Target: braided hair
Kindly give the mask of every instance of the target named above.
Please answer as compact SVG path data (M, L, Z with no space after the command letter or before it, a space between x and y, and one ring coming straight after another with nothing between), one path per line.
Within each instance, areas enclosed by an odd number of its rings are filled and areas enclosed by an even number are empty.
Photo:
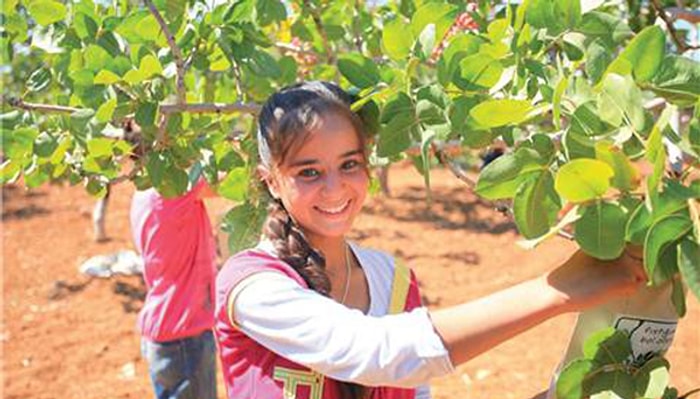
M328 82L312 81L289 86L271 96L262 108L258 120L258 149L261 166L270 170L284 163L287 156L301 147L321 121L324 116L333 113L347 118L353 124L363 149L365 145L365 129L360 117L350 109L353 98L334 84ZM268 210L268 215L263 225L263 234L272 243L279 258L292 267L303 279L311 289L325 296L330 296L332 287L326 269L325 259L322 253L311 245L303 231L293 219L280 200L273 198ZM362 386L350 383L340 383L342 398L354 399L363 397L365 390Z

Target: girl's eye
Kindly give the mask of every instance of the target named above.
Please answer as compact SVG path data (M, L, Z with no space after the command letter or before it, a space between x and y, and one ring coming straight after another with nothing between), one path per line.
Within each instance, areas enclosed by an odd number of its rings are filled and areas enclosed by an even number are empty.
M361 163L356 160L349 160L345 162L344 162L341 167L342 169L347 171L349 170L353 170L359 167Z
M311 178L319 176L320 173L315 169L310 168L306 168L299 171L298 175L305 178Z

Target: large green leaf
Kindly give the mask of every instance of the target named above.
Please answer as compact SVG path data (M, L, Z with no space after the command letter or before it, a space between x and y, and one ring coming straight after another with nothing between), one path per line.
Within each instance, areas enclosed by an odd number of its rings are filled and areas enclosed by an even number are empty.
M382 34L382 45L387 55L394 61L400 61L404 59L409 55L414 42L414 38L406 29L406 24L399 17L386 23L384 26Z
M633 376L622 370L613 370L606 370L599 373L593 378L591 378L590 382L586 388L587 394L589 394L591 399L636 399L635 392L635 382Z
M556 385L556 394L558 399L580 399L584 398L584 383L588 374L592 372L595 368L595 364L591 360L585 359L576 359L564 367L558 377Z
M504 69L502 63L490 55L481 53L463 57L459 63L459 74L453 75L453 83L462 90L473 91L488 89L495 85L500 79Z
M34 92L39 92L49 87L52 77L51 70L45 67L41 67L32 73L29 77L27 81L27 89Z
M394 115L389 122L381 127L377 147L377 154L382 157L386 157L396 155L410 147L412 142L411 137L411 131L417 123L412 110L408 112L402 112Z
M25 4L28 11L38 24L46 26L62 20L64 19L67 13L67 9L65 5L57 1L51 0L31 0Z
M379 71L375 63L371 60L358 53L353 53L340 56L338 60L338 68L342 75L352 84L359 88L366 88L375 86L380 80Z
M249 180L247 169L243 167L238 167L231 170L219 185L217 189L218 194L225 198L235 202L240 202L246 199L248 190Z
M663 253L667 247L683 237L692 227L692 223L690 219L683 216L672 215L663 218L655 222L649 229L646 236L644 244L644 265L647 276L651 279L651 283L657 284L663 281L656 281L658 275L657 268L661 262Z
M555 186L557 193L563 198L571 202L578 203L600 198L605 194L610 186L610 180L614 174L612 168L604 162L598 160L582 158L571 161L560 168L556 175Z
M410 25L410 30L412 37L417 38L423 32L427 25L431 24L435 24L435 37L442 38L453 23L457 13L457 7L444 2L426 2L416 10L412 17Z
M493 128L513 124L518 124L528 119L533 108L529 101L508 99L495 99L485 101L477 105L470 110L470 115L480 127L487 128Z
M544 170L543 172L527 180L521 184L514 198L513 209L515 221L521 234L526 238L531 239L542 235L548 232L551 226L555 224L560 206L560 201L554 189L554 180L552 174L549 170Z
M645 122L642 104L642 97L641 92L634 82L631 77L614 74L607 74L601 82L602 86L597 98L598 112L602 120L614 126L620 126L624 124L631 126L637 131L641 131L644 127Z
M685 57L672 55L664 58L655 76L650 83L653 90L658 94L670 101L683 106L690 105L698 100L700 96L700 63Z
M606 260L618 258L623 252L625 245L625 227L627 220L627 213L619 205L605 202L598 202L584 208L582 216L575 224L575 238L581 249L590 255L597 258Z
M520 148L514 153L506 154L498 158L486 166L481 172L475 189L477 194L483 197L491 200L508 198L513 198L516 193L518 188L522 183L533 175L538 173L545 168L540 162L541 158L535 150L528 148Z
M19 160L32 153L33 149L34 141L39 134L38 128L33 127L21 127L12 131L2 130L2 146L3 154L11 159L19 159Z
M690 239L685 239L680 242L678 249L678 266L684 282L699 301L700 299L700 245L696 242Z
M233 253L249 248L259 240L259 235L266 216L265 208L260 207L256 207L248 201L243 204L236 206L227 213L222 221L221 229L229 234L228 241L229 250Z
M670 378L669 371L670 365L666 359L659 357L655 357L646 362L636 373L635 377L636 393L644 398L657 398L662 397L668 386Z
M633 212L628 222L626 229L626 239L635 244L642 245L646 237L649 228L655 222L663 218L671 215L686 208L687 206L686 198L680 197L672 190L665 190L658 195L651 198L651 210L646 203L640 203Z
M657 72L661 64L665 54L665 35L661 28L657 26L649 26L636 35L609 68L613 69L617 68L616 64L623 60L630 64L635 78L638 82L646 82L652 79Z
M596 158L605 162L613 169L614 173L612 181L613 186L623 191L631 191L635 189L639 186L640 180L639 172L631 163L629 159L621 150L608 142L602 141L595 144Z

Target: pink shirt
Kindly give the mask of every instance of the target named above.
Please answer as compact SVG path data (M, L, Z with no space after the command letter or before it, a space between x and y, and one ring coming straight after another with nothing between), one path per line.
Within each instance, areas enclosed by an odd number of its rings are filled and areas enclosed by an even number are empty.
M227 392L230 399L250 399L259 398L280 399L284 398L305 399L338 399L342 397L337 381L313 371L302 365L293 362L269 350L241 331L231 323L228 316L227 301L229 293L240 281L258 272L275 271L287 276L303 287L308 286L296 271L278 258L259 250L248 250L237 254L228 260L217 277L216 325L215 329ZM384 387L374 387L369 390L368 399L414 399L415 389L408 389ZM411 273L411 281L404 309L407 311L420 306L420 295L415 277Z
M213 305L214 295L213 288L216 271L215 260L215 243L209 219L203 202L198 196L207 183L203 179L190 191L180 197L169 199L162 198L155 189L137 191L133 196L131 210L131 229L135 246L144 259L144 277L148 290L143 307L138 318L138 326L143 336L153 341L161 342L193 336L212 328L214 323Z

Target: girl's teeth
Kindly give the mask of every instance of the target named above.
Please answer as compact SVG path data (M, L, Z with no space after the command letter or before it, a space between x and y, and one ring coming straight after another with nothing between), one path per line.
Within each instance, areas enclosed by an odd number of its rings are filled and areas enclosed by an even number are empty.
M320 210L327 213L339 213L345 209L348 203L347 201L346 203L338 207L334 208L323 208L319 207Z

